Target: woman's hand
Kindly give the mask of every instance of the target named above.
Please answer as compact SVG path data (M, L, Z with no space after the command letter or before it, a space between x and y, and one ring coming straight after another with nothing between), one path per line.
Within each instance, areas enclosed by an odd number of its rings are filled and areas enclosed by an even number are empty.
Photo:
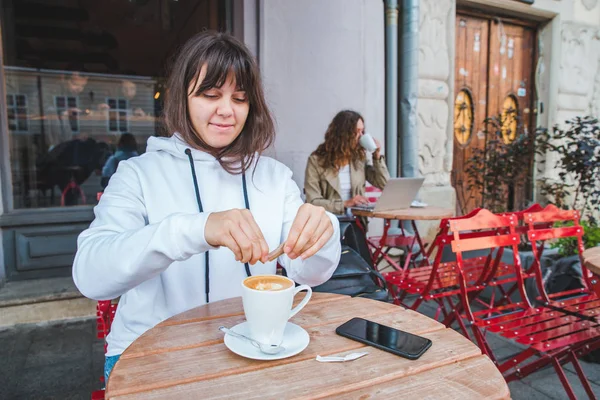
M295 259L300 256L303 260L312 256L324 246L334 233L334 229L331 220L322 207L306 203L301 206L292 225L287 239L284 246L284 251L290 259Z
M249 210L245 209L234 209L226 211L211 213L206 221L205 230L205 239L208 244L212 246L223 246L229 248L235 255L236 260L246 263L254 264L258 261L265 262L269 251L268 246L261 231Z
M357 195L352 198L344 202L344 207L347 208L352 207L358 205L367 205L369 204L369 200L365 197L360 195Z
M373 155L372 153L373 159L379 159L380 157L381 144L380 143L375 137L374 140L376 144L377 148L376 149L373 153Z

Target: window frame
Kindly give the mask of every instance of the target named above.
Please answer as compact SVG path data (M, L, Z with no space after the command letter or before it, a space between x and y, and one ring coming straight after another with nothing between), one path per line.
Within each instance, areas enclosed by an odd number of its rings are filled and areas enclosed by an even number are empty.
M6 98L7 125L8 131L19 134L27 134L30 132L29 127L30 127L28 114L29 115L28 108L29 110L28 99L27 94L17 93L6 93L5 100ZM23 120L26 125L26 129L19 129L19 118L20 114L16 111L19 109L25 109L24 119ZM10 129L11 120L9 117L10 112L9 111L13 112L15 123L16 129ZM24 107L19 107L17 103L17 97L22 96L24 100ZM12 105L7 104L9 103L8 99L10 96L12 99Z
M130 128L129 123L130 114L129 107L129 100L123 97L106 97L105 100L108 107L107 119L106 124L108 133L112 133L121 134L129 131ZM117 118L116 120L117 128L114 130L110 128L111 120L110 119L111 111L117 113ZM125 111L125 130L121 130L121 124L120 113ZM114 100L117 108L110 108L110 100ZM119 107L120 100L125 102L125 108L123 109Z
M59 110L63 111L67 111L67 121L72 133L76 134L80 134L80 127L79 112L76 112L75 116L76 130L73 129L71 118L72 117L69 110L74 107L69 107L68 103L69 99L75 99L75 109L79 109L79 96L54 95L54 106L58 117L60 118L60 114ZM65 103L65 107L59 107L56 101L60 98L64 99Z

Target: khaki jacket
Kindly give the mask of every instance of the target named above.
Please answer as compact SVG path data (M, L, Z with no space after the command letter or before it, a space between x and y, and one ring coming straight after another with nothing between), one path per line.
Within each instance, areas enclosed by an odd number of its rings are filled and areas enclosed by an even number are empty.
M340 215L345 213L341 193L340 183L338 173L335 169L326 169L321 166L316 155L314 153L309 157L306 168L304 188L306 197L306 202L315 205L324 207L328 211L334 214ZM353 162L350 166L351 170L351 196L361 195L365 196L365 185L367 181L376 187L383 189L389 178L389 173L385 164L384 158L382 155L378 160L374 159L372 165L368 165L364 160L356 167Z

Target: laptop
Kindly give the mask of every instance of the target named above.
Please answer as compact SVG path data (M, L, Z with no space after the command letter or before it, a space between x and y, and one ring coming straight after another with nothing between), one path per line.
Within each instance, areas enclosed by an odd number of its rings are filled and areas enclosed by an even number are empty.
M424 182L424 178L420 177L421 178L392 178L388 179L387 183L377 201L374 205L356 206L350 208L352 209L373 211L378 212L410 208Z

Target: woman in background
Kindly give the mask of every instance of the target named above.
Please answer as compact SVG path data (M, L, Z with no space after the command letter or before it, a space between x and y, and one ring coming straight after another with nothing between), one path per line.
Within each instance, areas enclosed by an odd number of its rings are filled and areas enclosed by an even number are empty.
M375 139L375 149L372 155L372 162L367 162L366 151L360 144L360 139L365 133L364 120L362 116L355 111L345 110L339 112L332 120L325 134L325 140L309 157L306 169L304 189L307 203L323 207L328 211L337 215L350 214L349 207L368 204L368 200L365 196L365 186L367 181L382 190L390 176L383 157L380 153L380 143Z

